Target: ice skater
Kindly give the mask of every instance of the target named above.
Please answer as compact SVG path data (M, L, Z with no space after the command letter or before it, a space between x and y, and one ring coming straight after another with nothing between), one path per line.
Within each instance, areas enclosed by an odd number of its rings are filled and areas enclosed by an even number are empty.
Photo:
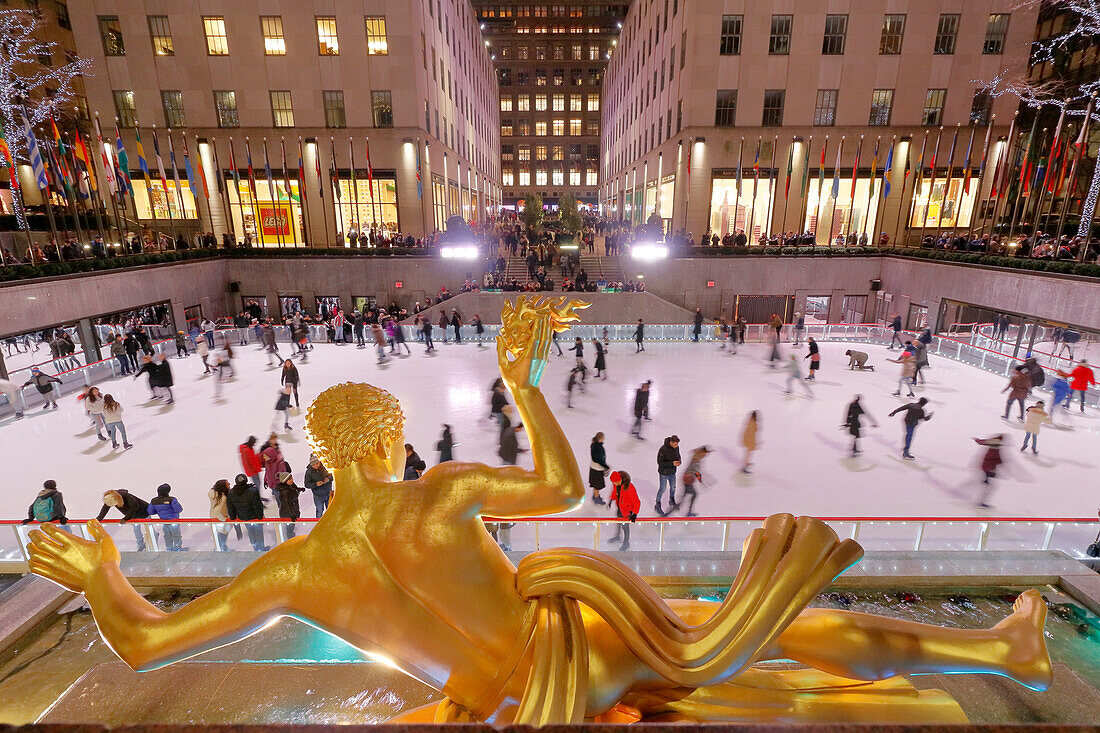
M298 391L300 383L300 375L298 370L290 359L286 359L283 364L281 375L281 386L288 386L292 389L295 407L300 407L300 404Z
M1046 413L1044 401L1040 400L1030 407L1025 411L1025 423L1024 427L1025 433L1023 444L1020 450L1022 452L1026 450L1030 444L1033 454L1038 455L1037 444L1038 435L1043 424L1052 422L1050 416Z
M779 344L779 337L777 333L769 333L768 338L770 345L769 355L767 360L769 368L775 369L782 362L782 355Z
M576 337L574 345L568 350L575 352L576 366L576 370L585 370L583 355L584 345L581 337Z
M124 450L130 450L133 446L128 440L125 426L122 419L123 407L115 400L111 394L106 394L103 399L103 418L106 430L111 440L113 449L118 449L116 434L121 437Z
M183 358L188 356L189 354L187 347L187 341L188 339L184 331L179 331L175 337L174 341L178 358Z
M891 316L891 320L887 322L886 326L892 329L892 334L890 343L888 347L889 350L893 350L895 342L900 346L903 346L903 341L901 336L902 326L900 315L895 314Z
M1068 411L1070 398L1072 392L1068 378L1069 374L1061 370L1058 370L1052 382L1051 387L1053 398L1050 413L1051 421L1053 424L1053 418L1060 407L1064 411Z
M633 405L634 420L631 431L632 435L639 440L643 440L641 433L643 419L648 418L648 406L651 381L647 380L636 390Z
M656 458L658 470L659 486L655 501L655 512L661 516L666 516L679 507L675 499L675 490L677 469L681 464L681 457L679 449L679 438L676 434L666 438L658 450ZM666 486L669 494L669 507L667 512L662 509L661 502Z
M849 370L874 371L876 367L867 364L868 354L864 352L850 349L845 351L845 356L849 356L849 362L848 366Z
M208 374L214 371L208 362L209 353L210 349L208 345L208 341L201 335L195 340L195 351L200 357L204 370L204 375Z
M505 420L504 409L509 405L506 391L503 379L498 377L494 382L491 388L490 413L488 418L496 420L499 429L503 429Z
M874 427L878 427L878 423L863 407L860 401L862 396L857 394L847 408L844 420L842 427L846 428L852 437L851 456L855 456L862 452L859 448L859 440L861 436L862 424L862 418L865 414Z
M636 522L641 505L637 490L631 482L630 475L625 471L613 471L609 477L612 483L612 494L609 502L615 505L618 518L623 521L617 523L615 535L607 541L610 545L621 541L618 550L623 551L629 549L630 531L630 524Z
M809 384L803 378L801 372L801 365L795 354L790 354L787 367L787 379L785 388L783 393L786 395L792 394L791 386L793 381L801 386L808 396L814 396Z
M972 438L978 445L986 448L981 460L980 469L982 471L984 488L976 504L982 508L992 508L988 502L994 490L993 480L996 476L998 469L1004 462L1001 451L1005 436L1001 433L984 439Z
M485 330L483 323L478 314L475 314L472 321L475 331L475 339L478 343L478 348L481 349L485 348L483 343Z
M690 495L690 502L687 506L685 516L690 517L697 516L694 510L694 505L697 498L697 492L696 485L705 485L701 471L702 460L711 452L710 446L703 445L693 450L688 465L682 474L683 492L681 499L681 504L685 503Z
M603 432L597 432L590 443L590 460L589 483L592 490L592 503L602 507L605 503L599 492L605 488L605 478L610 471L607 461L604 443L605 436Z
M644 324L643 319L638 319L638 324L633 335L633 337L636 343L636 353L644 351Z
M906 350L901 353L898 359L889 359L887 360L901 365L898 382L897 389L892 396L901 396L901 391L903 387L907 387L908 391L908 397L915 397L913 390L914 380L914 376L916 372L916 365L915 358L912 352Z
M442 434L440 439L437 443L436 448L439 453L439 463L442 463L454 460L453 448L459 444L454 441L452 427L448 424L444 424Z
M0 379L0 393L6 396L10 406L14 412L14 419L18 420L24 417L25 406L23 400L20 386L13 382L4 379Z
M693 317L693 342L698 343L701 335L704 318L700 308L697 308Z
M272 430L276 429L280 414L282 415L283 423L283 428L288 431L293 430L289 422L291 397L293 390L292 385L286 384L279 389L277 401L274 406L275 414L272 423Z
M557 331L552 331L552 344L555 348L558 356L563 356L563 351L561 347L558 339L558 335Z
M1018 366L1013 372L1008 383L1001 393L1009 392L1002 420L1008 420L1014 402L1018 402L1019 412L1019 421L1024 421L1025 406L1024 401L1032 389L1032 381L1022 366Z
M1080 410L1083 414L1085 408L1086 394L1089 387L1097 384L1092 370L1088 365L1086 360L1082 359L1074 369L1070 376L1070 384L1071 390L1079 396L1080 404ZM1068 409L1072 400L1072 395L1067 405Z
M572 410L572 398L574 390L580 383L578 376L581 372L581 367L574 367L570 372L567 382L566 388L567 390L567 408Z
M904 429L904 441L902 457L913 461L914 457L910 451L916 427L920 422L930 420L932 416L931 412L926 413L924 407L928 402L927 398L922 397L916 402L903 405L890 412L889 417L904 411L903 421Z
M816 377L816 371L820 369L820 351L817 343L813 337L809 337L807 342L808 344L808 352L804 359L810 359L809 374L806 380L815 381Z
M596 372L595 377L599 377L603 380L607 379L606 355L607 349L604 344L594 337L592 342L596 355L594 366Z
M750 467L752 464L752 457L758 446L759 416L758 411L754 410L749 413L741 438L741 444L744 451L744 458L740 472L743 474L751 474Z
M56 393L53 383L62 384L61 380L55 376L44 373L37 367L32 367L31 372L31 376L22 386L24 387L33 385L44 400L43 412L50 409L58 409Z
M376 348L377 358L377 364L384 364L387 358L385 348L387 343L384 331L378 323L374 323L371 327L372 333Z
M802 313L796 312L794 316L793 333L794 337L793 344L798 346L801 342L801 337L805 327L805 318Z

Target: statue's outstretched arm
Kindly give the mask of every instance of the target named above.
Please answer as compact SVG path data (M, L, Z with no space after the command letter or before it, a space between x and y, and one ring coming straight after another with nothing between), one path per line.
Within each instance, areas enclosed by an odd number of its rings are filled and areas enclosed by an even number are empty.
M84 593L103 637L112 648L131 668L141 671L160 667L243 638L259 630L276 617L291 612L290 584L283 581L293 579L295 565L291 560L296 542L282 544L251 564L229 584L204 595L171 613L161 611L138 594L120 570L118 549L99 523L94 520L88 524L93 540L84 540L47 523L32 533L30 565L32 572L55 582L69 590Z

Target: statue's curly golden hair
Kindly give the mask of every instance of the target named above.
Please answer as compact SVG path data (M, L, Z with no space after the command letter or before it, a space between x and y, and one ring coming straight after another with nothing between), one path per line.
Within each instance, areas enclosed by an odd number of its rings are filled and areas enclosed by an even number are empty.
M306 428L309 443L323 464L331 470L346 467L373 454L386 453L403 435L404 417L397 399L387 391L367 384L347 382L326 389L314 400L307 411Z

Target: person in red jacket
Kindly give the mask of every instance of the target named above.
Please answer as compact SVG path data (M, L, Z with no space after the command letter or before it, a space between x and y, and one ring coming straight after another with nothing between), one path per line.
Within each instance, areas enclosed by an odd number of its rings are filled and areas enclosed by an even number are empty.
M1079 395L1080 401L1080 410L1084 413L1086 393L1089 386L1097 384L1092 369L1088 366L1086 361L1082 359L1070 375L1070 384L1071 390ZM1072 403L1072 396L1069 402Z
M993 492L993 485L992 481L996 476L998 468L1005 462L1000 452L1005 437L1002 433L988 438L972 438L978 445L987 448L982 458L980 468L984 475L983 481L984 487L977 504L980 508L992 508L988 502Z
M632 523L636 521L641 506L640 499L628 473L624 471L613 471L609 477L612 483L612 494L610 502L615 504L617 511L617 516L622 519L628 519ZM614 537L609 540L610 544L618 541L623 538L619 550L625 550L629 548L630 527L629 523L620 523Z
M249 477L253 485L259 490L260 486L260 475L262 468L261 460L254 449L257 439L255 436L249 436L246 442L239 446L239 452L244 474Z

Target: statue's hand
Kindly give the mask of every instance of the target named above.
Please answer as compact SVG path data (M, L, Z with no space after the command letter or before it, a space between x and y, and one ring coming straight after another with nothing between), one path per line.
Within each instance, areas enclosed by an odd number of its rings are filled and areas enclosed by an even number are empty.
M91 520L87 526L94 540L82 539L51 524L44 524L41 530L31 531L30 556L30 568L33 573L52 581L73 592L84 592L91 577L101 568L108 565L118 566L120 561L119 550L97 520Z
M537 387L539 371L532 372L532 364L541 359L544 364L548 357L552 336L552 323L549 317L535 319L528 338L525 343L514 344L503 338L497 338L498 362L501 374L508 387L514 392L518 389L529 387ZM536 377L533 381L532 376Z
M575 311L589 307L590 303L562 298L541 299L535 296L519 296L514 303L506 302L502 312L502 327L497 339L499 365L502 376L512 390L525 387L537 387L547 362L554 332L567 332L570 323L579 320Z

